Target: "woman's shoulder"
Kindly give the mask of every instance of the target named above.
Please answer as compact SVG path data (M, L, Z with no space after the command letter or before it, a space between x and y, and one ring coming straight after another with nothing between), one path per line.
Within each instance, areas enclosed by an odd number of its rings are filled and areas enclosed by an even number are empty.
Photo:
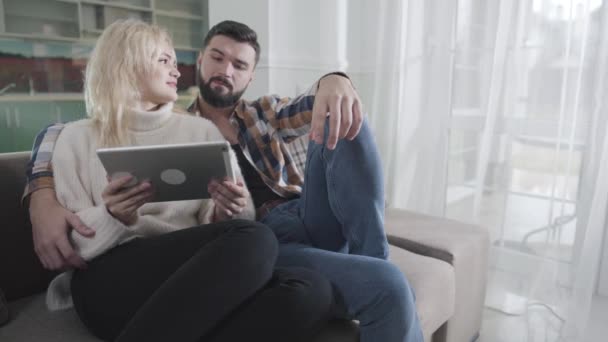
M88 133L92 130L94 130L95 125L92 119L85 118L87 119L82 119L66 123L61 133L62 134L66 133L75 134L83 134Z
M201 131L201 130L206 132L213 131L217 130L216 126L209 120L200 116L194 114L188 113L184 114L184 113L174 111L174 119L182 126L187 126L187 127L197 131Z
M87 141L95 137L96 133L95 125L92 119L80 119L82 120L73 121L66 124L60 133L57 139L58 144L62 140L71 144Z
M214 123L207 119L193 114L174 114L174 118L177 122L178 126L176 130L180 136L179 139L189 141L215 141L224 139L219 130Z

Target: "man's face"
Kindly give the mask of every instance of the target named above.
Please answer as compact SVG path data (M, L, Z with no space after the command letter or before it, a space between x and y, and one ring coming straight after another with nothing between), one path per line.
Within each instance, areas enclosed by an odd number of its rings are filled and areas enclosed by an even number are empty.
M255 64L255 49L247 43L241 43L222 35L218 35L213 37L203 52L198 58L197 62L200 66L200 70L197 76L197 80L202 98L209 104L214 107L221 108L232 106L238 101L245 91L247 87L253 79Z

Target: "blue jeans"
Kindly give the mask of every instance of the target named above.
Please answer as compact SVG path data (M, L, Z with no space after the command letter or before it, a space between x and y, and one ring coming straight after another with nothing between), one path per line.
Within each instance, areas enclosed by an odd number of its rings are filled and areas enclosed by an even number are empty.
M274 231L280 243L278 266L299 266L317 270L331 281L336 291L338 311L336 316L360 321L361 342L422 342L423 338L415 306L414 294L407 280L399 269L386 260L388 256L388 245L384 231L384 196L381 163L368 123L365 121L359 134L353 141L340 140L333 151L311 141L308 150L305 180L301 197L282 204L273 209L262 221Z

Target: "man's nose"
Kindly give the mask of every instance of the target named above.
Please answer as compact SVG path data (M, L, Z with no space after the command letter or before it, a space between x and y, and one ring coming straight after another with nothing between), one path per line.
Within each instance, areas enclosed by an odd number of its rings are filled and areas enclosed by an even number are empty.
M232 63L230 62L226 62L223 66L222 71L225 76L230 77L233 75L234 71L234 67Z

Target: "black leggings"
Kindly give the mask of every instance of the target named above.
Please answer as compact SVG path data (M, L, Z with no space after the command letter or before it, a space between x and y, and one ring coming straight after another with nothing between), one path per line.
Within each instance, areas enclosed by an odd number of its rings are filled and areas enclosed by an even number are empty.
M233 220L181 230L154 237L137 239L119 246L92 260L86 270L75 271L71 284L74 306L80 318L90 331L101 339L123 341L238 341L245 340L268 341L297 341L309 338L325 324L329 318L333 297L330 283L321 276L309 270L294 268L274 269L278 246L273 233L264 225L252 221Z

